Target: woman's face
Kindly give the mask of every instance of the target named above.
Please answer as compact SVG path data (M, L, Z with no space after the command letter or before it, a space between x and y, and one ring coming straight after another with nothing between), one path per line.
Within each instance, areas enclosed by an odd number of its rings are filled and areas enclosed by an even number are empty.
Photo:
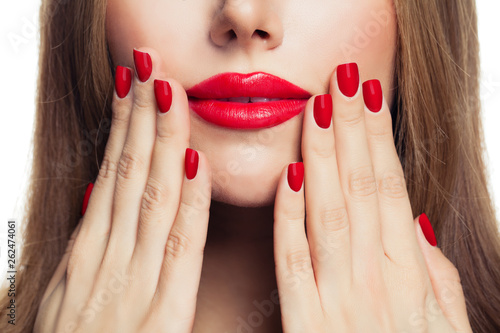
M162 58L162 64L152 64L160 67L166 78L173 78L180 82L186 90L217 74L231 72L243 73L264 72L281 78L307 91L311 95L328 93L330 76L340 63L358 62L362 81L376 78L381 81L387 101L393 100L391 91L396 40L396 17L392 0L141 0L108 0L106 22L106 31L113 64L134 68L132 48L147 47L155 49ZM191 148L202 151L208 158L213 174L213 188L212 199L240 206L264 206L273 202L279 176L283 168L289 163L301 160L301 136L303 112L275 126L246 129L222 126L205 120L191 109Z

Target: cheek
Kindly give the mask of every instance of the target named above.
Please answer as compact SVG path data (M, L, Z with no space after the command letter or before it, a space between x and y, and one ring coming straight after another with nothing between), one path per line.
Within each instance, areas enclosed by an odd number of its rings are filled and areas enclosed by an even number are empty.
M332 1L325 7L324 3L319 3L312 9L310 4L301 6L300 10L294 10L295 16L294 20L301 23L292 28L298 37L293 45L294 55L300 57L300 63L306 64L309 71L308 75L319 79L315 91L320 92L326 92L331 74L340 63L357 62L360 68L360 73L362 81L376 78L381 80L385 90L389 88L392 83L393 64L395 52L397 27L395 11L392 0L353 0L349 1ZM324 14L318 15L317 13L322 11Z
M188 28L204 20L203 13L207 11L205 7L192 1L120 0L108 0L106 15L106 34L114 65L118 64L133 67L133 48L144 46L154 47L162 56L163 63L156 64L161 72L169 73L171 69L165 64L176 64L181 59L186 59L185 54L190 51L186 46L186 40L193 40L194 29ZM182 49L173 46L183 45Z
M379 79L381 82L388 101L393 98L387 94L389 93L393 84L394 60L396 49L396 41L397 29L396 16L392 1L378 1L376 6L363 8L357 17L356 23L347 30L343 40L341 41L339 58L346 62L354 61L358 63L360 67L360 76L362 81L373 79Z
M339 42L340 57L345 60L367 57L376 58L384 57L385 55L394 53L395 47L396 23L396 17L392 2L387 0L373 1L364 0L358 2L350 8L350 14L344 16L340 24L345 27L341 32Z
M359 1L365 6L355 8L356 14L350 17L352 18L350 25L346 23L349 28L346 29L340 44L338 57L341 63L354 61L358 63L360 68L360 76L362 81L373 79L380 79L388 101L391 97L387 93L393 85L394 58L396 50L396 42L397 28L395 11L392 0L366 1Z

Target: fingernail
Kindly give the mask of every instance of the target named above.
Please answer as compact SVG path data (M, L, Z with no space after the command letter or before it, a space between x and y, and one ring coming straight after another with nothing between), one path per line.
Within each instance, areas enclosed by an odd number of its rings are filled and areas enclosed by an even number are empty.
M152 61L150 55L147 53L139 51L134 49L133 51L134 55L134 61L136 70L138 77L141 82L146 82L149 78L151 76L152 70Z
M122 98L126 97L130 90L131 84L131 70L128 68L120 66L117 66L115 74L115 87L118 97Z
M347 97L353 97L357 92L359 88L359 71L357 63L349 63L347 64L339 65L337 69L337 79L340 91Z
M158 80L154 80L154 89L156 101L159 109L161 113L165 113L169 111L171 107L172 101L172 92L170 84L166 81Z
M363 83L363 94L365 103L368 109L373 112L379 112L382 107L383 98L381 85L379 80L370 80Z
M315 97L314 104L314 117L316 122L318 126L325 129L329 127L331 122L332 114L332 98L330 94L326 94L324 95L320 95Z
M199 156L197 151L189 148L186 149L185 158L185 167L186 177L190 180L194 178L196 176L198 168Z
M293 191L297 192L301 189L304 177L304 169L303 162L299 162L295 163L289 164L288 169L288 176L287 174L288 182L290 187Z
M93 183L89 183L86 189L83 201L81 210L81 214L82 216L85 214L90 196L93 189L94 184Z
M419 223L425 237L429 243L429 244L433 246L437 246L437 242L435 236L432 226L426 214L424 213L420 215L419 219Z

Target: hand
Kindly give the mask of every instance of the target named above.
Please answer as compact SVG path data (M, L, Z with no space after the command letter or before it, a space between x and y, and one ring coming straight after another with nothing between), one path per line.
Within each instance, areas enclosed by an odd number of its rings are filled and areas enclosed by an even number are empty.
M35 323L35 332L191 332L194 317L209 215L211 178L209 166L203 153L187 152L190 135L188 100L183 87L176 81L169 79L169 83L153 80L163 77L159 71L160 59L153 49L140 49L147 53L134 52L135 72L123 67L117 67L116 86L112 104L113 119L103 161L85 212L45 293Z
M390 111L383 97L379 81L372 80L360 86L357 64L340 65L331 77L330 94L311 98L305 109L302 142L303 163L293 164L282 171L276 198L274 227L276 271L284 332L472 332L467 316L464 296L457 270L438 248L428 243L427 238L434 244L434 233L424 214L419 218L426 232L424 236L418 218L414 220L406 188L403 171L394 145ZM304 215L306 210L307 238L304 229Z

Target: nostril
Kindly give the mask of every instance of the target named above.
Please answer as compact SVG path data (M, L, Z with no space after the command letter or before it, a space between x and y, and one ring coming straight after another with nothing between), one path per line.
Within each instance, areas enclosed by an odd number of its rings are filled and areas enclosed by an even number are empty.
M262 30L256 29L258 30L255 30L254 34L257 34L260 38L264 39L268 39L269 37L269 33L266 32Z
M237 38L237 36L234 30L230 29L232 30L228 31L229 40L233 40L233 39Z

